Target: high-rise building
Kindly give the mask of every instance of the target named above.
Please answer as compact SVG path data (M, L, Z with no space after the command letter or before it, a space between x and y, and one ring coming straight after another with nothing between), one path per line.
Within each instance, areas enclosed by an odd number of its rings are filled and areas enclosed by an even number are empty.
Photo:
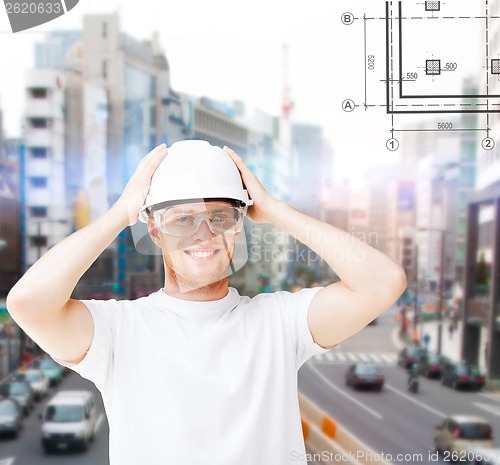
M0 298L5 296L20 276L20 252L19 221L20 212L18 199L19 181L19 166L16 160L7 158L7 142L4 138L2 119L2 110L0 106Z
M65 153L64 148L65 126L65 109L64 76L62 72L51 69L29 70L26 77L26 96L24 134L24 148L20 162L21 187L20 194L20 202L22 210L21 230L24 231L23 267L28 267L52 246L66 236L71 229L70 212L66 196L65 181Z
M368 210L369 230L374 241L370 241L371 245L389 255L395 260L399 262L400 258L399 254L391 253L392 249L399 249L396 239L398 235L398 224L396 215L397 205L392 205L389 200L390 196L390 192L393 187L401 178L401 170L400 165L374 165L369 167L365 172L365 185L368 192L369 201Z
M441 279L441 263L443 263L443 278L446 290L450 290L453 284L463 279L466 229L465 222L467 196L474 190L475 160L477 148L476 132L465 130L475 125L475 115L464 115L453 120L454 127L466 129L458 132L418 132L418 137L411 132L405 135L404 151L402 155L402 171L404 178L415 183L416 216L415 220L419 278L427 289L437 292ZM463 88L465 93L475 93L474 82L466 81ZM442 242L441 230L446 230L444 244L445 250L441 254Z
M292 123L291 130L293 157L293 170L291 174L291 186L292 184L290 203L298 209L316 218L320 218L322 206L318 199L320 194L319 189L325 176L329 173L331 174L333 160L327 156L325 149L323 131L321 127L317 125L302 123Z
M35 43L34 57L35 63L35 68L40 69L50 68L62 71L66 70L66 59L68 52L72 49L74 45L81 41L82 35L81 31L67 30L69 31L52 31L47 33L43 41Z
M0 101L0 160L4 158L5 158L4 135L3 124L3 114L1 104L1 99Z
M289 181L286 187L286 195L283 199L299 210L313 217L328 221L328 214L333 185L333 153L325 139L321 126L303 122L292 122L290 126L291 148L291 157L287 164L282 167L288 173ZM288 268L288 275L289 279L301 273L309 275L308 282L302 282L301 285L309 285L331 279L332 274L330 268L313 251L301 244L295 243L298 261L289 261ZM301 260L305 255L309 260ZM285 94L285 104L287 98Z
M468 197L467 212L467 239L465 257L465 279L463 303L463 321L464 325L462 355L469 362L483 366L491 377L500 377L500 279L500 247L497 240L500 235L500 113L490 113L485 122L490 130L489 135L495 142L494 146L483 142L483 150L478 150L477 161L476 191ZM496 21L489 21L487 34L489 38L488 53L485 57L481 72L488 74L487 85L479 91L483 94L500 95L500 70L499 65L500 23ZM500 13L500 0L491 0L488 6L490 14L497 17Z
M166 104L171 97L170 91L169 67L156 34L149 41L139 41L123 33L120 28L119 16L115 14L107 15L92 15L84 17L81 67L84 81L105 90L107 95L107 157L106 176L108 201L110 205L116 201L139 162L149 151L162 142L162 138L165 134L162 126L168 117L164 110L174 108L175 98L170 99L173 103ZM115 274L105 280L110 283L116 283L116 289L120 295L136 296L157 288L162 282L161 270L162 266L161 257L135 253L133 237L130 229L125 229L109 249L114 251ZM144 225L134 227L139 230L138 234L144 236Z
M0 159L0 265L0 297L5 297L10 289L19 278L21 274L20 261L20 247L19 224L20 211L18 198L19 175L17 162L3 159Z

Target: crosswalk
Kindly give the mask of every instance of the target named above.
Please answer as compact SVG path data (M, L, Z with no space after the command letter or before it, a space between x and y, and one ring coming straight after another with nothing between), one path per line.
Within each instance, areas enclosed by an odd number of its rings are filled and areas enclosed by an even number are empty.
M334 349L324 354L316 355L309 360L314 363L346 364L361 363L365 362L386 365L395 365L397 362L397 353L393 352L346 352Z

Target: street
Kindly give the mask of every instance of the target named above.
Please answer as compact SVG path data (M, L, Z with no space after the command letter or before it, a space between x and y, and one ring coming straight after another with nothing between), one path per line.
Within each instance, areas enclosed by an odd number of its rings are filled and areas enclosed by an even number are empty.
M310 359L301 369L299 375L299 389L322 409L375 451L383 455L393 463L414 463L433 464L442 462L436 460L436 455L428 456L434 452L433 439L436 427L446 416L457 413L482 415L492 422L494 434L500 430L500 396L485 392L457 391L441 385L440 380L431 380L420 377L420 391L416 394L410 394L407 389L407 372L396 364L397 349L395 334L394 311L390 310L380 317L377 325L369 326L329 353ZM354 390L345 384L344 376L348 366L355 362L371 361L378 364L385 376L386 381L382 392L370 390ZM496 447L500 444L496 435Z
M108 465L108 426L101 397L99 393L92 383L83 379L77 373L70 373L57 388L51 388L47 396L41 401L36 404L35 408L24 421L22 431L17 439L5 437L0 438L0 465L6 465L68 464L81 465ZM47 401L59 390L78 390L87 389L94 392L97 406L98 418L95 433L95 437L87 452L64 452L48 455L44 453L41 444L41 422L39 415Z

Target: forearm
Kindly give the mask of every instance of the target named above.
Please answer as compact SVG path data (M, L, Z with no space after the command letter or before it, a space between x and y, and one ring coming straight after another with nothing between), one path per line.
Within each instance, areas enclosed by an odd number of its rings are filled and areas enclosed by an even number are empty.
M378 293L380 289L392 282L405 279L403 269L388 257L365 242L338 228L311 217L275 199L267 210L269 221L281 230L294 237L319 255L331 268L348 288L355 292Z
M32 310L41 315L45 312L58 311L66 304L81 277L98 257L128 223L128 218L123 209L115 204L113 207L95 221L64 239L49 250L34 264L29 269L10 291L8 298L7 306L11 312Z

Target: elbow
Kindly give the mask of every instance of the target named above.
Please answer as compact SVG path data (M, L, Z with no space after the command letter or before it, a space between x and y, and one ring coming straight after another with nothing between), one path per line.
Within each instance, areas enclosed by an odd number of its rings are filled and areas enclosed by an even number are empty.
M380 284L372 297L371 302L379 302L381 313L386 310L396 302L406 290L407 286L407 278L405 270L398 266L394 273L391 273L388 277L387 273L384 278L383 284Z
M394 287L396 300L401 296L406 289L408 284L407 276L405 271L402 267L398 267L398 269L394 278Z
M6 298L6 306L9 313L12 316L21 312L21 308L25 306L24 300L20 294L16 291L14 286L9 292Z
M33 308L33 299L31 298L19 289L17 289L15 285L9 292L6 298L6 306L9 313L16 322L22 315L26 315L29 311L30 308Z

